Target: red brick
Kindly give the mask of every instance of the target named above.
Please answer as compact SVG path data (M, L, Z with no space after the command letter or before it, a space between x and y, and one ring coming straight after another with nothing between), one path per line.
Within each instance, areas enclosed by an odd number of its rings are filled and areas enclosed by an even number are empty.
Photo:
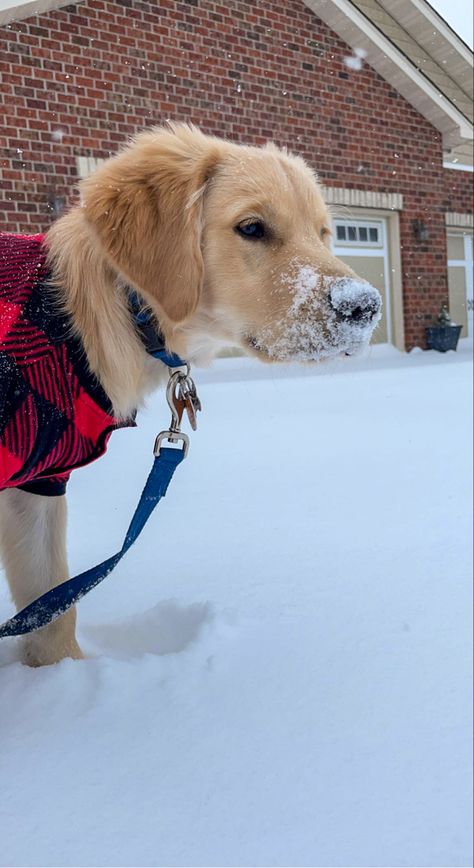
M64 192L72 202L76 154L105 157L138 129L171 117L200 123L205 131L260 145L270 138L305 155L327 185L403 193L405 206L400 218L407 346L424 343L424 328L447 297L446 237L444 219L445 211L472 212L471 175L443 169L440 134L366 64L360 72L349 72L343 61L352 51L299 0L269 0L264 4L232 3L232 7L203 0L195 7L171 0L126 7L111 0L87 0L79 6L52 11L0 29L0 71L5 72L1 145L4 150L4 183L10 184L1 228L16 231L45 230L52 218L47 209L48 187L64 178ZM422 217L430 226L430 243L420 247L413 238L412 221ZM60 143L51 136L58 127L66 131ZM24 148L20 161L16 148Z

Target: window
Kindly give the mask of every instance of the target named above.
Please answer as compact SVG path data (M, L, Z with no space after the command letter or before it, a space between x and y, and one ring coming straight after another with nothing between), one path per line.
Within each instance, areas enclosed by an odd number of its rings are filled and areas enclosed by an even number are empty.
M368 222L344 220L335 220L335 228L336 240L342 246L346 246L383 247L383 239L382 226L380 222Z

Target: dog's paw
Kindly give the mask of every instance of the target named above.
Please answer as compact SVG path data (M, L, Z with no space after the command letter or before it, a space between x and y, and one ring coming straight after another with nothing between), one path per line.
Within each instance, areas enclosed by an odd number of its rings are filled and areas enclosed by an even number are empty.
M75 638L69 640L65 642L52 641L43 631L37 631L43 635L32 634L22 639L21 659L24 664L31 667L38 667L51 665L56 663L65 658L80 659L84 659L84 655L80 647Z

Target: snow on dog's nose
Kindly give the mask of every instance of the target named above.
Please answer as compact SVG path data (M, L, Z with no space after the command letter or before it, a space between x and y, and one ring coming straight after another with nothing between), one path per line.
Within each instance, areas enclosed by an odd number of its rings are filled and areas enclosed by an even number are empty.
M351 324L364 326L376 321L380 316L382 301L379 291L366 282L344 277L334 281L329 293L329 302L331 307L340 319Z

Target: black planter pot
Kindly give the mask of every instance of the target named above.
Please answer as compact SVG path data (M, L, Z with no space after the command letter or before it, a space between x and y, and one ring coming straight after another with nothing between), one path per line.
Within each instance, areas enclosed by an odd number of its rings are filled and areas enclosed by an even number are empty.
M462 328L460 325L440 325L426 328L426 337L428 349L432 349L441 352L445 352L449 350L456 350Z

